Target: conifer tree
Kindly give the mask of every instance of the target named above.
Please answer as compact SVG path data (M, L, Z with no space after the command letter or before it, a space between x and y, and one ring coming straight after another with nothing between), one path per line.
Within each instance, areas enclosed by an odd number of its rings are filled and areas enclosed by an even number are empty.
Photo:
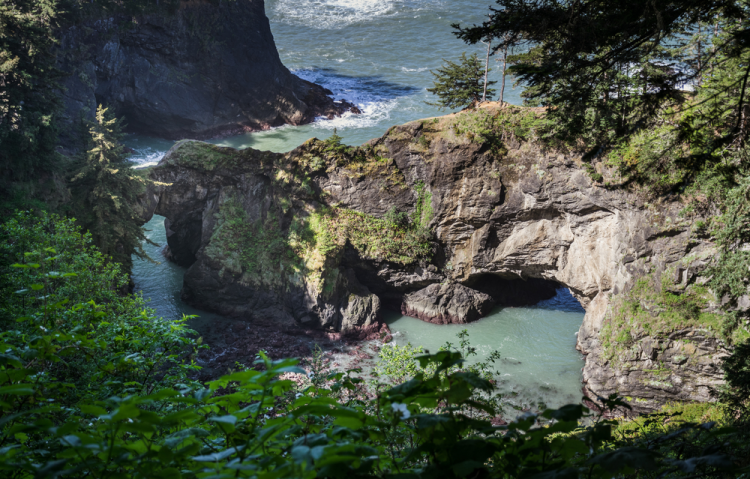
M138 194L145 188L146 180L134 174L120 140L122 136L122 124L107 109L100 105L97 110L95 121L91 123L89 131L90 137L88 150L82 156L80 166L71 181L73 193L77 207L75 211L82 226L90 231L96 244L102 252L110 256L119 263L130 266L132 253L145 259L142 243L147 240L139 223L139 217L136 204Z
M435 78L434 87L426 90L438 96L438 100L436 104L442 108L462 108L480 102L483 97L485 86L484 81L485 67L475 53L468 57L463 52L459 63L445 60L444 66L440 68L435 72L431 72ZM489 100L495 92L490 86L497 82L489 81L486 86L486 99Z
M473 45L493 37L496 52L519 44L527 51L510 57L511 73L526 87L523 95L531 106L548 106L547 114L556 136L569 142L583 142L590 156L626 138L650 131L667 123L674 125L673 132L679 142L695 134L679 117L686 111L706 125L702 134L712 140L699 150L688 148L684 160L694 170L723 161L727 150L745 143L748 133L745 122L750 72L750 11L747 2L738 0L656 0L564 2L553 0L496 0L496 6L491 8L488 22L471 26L453 25L459 38ZM703 97L703 101L691 101L707 93L703 87L716 80L722 75L726 88Z

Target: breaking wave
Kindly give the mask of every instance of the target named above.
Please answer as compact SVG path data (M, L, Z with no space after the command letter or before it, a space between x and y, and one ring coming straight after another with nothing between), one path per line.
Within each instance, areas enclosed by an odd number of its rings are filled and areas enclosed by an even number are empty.
M278 0L272 8L271 12L275 20L289 24L298 25L320 29L338 29L352 24L371 20L374 18L396 13L395 0Z

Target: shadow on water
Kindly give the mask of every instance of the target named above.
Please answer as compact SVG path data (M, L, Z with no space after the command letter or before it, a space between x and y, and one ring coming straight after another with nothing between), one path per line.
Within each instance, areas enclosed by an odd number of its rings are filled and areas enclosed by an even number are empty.
M568 288L559 288L556 295L553 298L539 302L534 307L539 309L543 309L574 313L585 314L585 310L580 303L572 294Z
M386 80L382 75L348 75L338 72L335 68L313 66L313 67L295 70L295 74L303 79L324 85L336 95L347 94L358 96L368 95L375 99L391 99L413 95L423 90L415 86L399 84Z

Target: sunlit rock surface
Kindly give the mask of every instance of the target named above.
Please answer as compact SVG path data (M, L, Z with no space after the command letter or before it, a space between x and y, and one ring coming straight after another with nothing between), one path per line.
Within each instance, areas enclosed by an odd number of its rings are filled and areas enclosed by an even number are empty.
M643 196L626 189L608 189L594 182L576 155L545 150L509 131L492 141L476 136L469 127L478 115L511 114L491 105L476 111L400 125L356 150L313 140L286 154L221 148L197 142L178 143L154 170L151 177L163 183L150 193L157 213L168 218L169 247L177 261L189 267L182 296L194 304L223 313L246 317L276 318L280 325L302 325L343 332L374 328L382 307L400 309L423 319L440 323L472 321L487 313L491 304L531 303L552 295L555 285L568 287L587 312L578 337L578 347L586 356L583 391L590 396L618 393L640 400L632 403L638 412L649 411L670 400L710 400L709 388L720 383L719 361L727 351L717 336L703 333L699 326L659 331L633 331L626 344L601 335L612 313L612 299L630 292L639 278L667 275L674 271L694 271L679 277L686 289L701 278L693 258L711 258L712 244L690 235L692 220L678 215L683 206L675 197L648 204Z

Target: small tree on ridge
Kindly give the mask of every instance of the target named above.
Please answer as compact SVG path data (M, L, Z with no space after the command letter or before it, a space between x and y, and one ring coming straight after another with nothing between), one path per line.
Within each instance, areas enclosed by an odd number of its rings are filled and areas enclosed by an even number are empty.
M431 72L435 78L434 87L426 90L436 95L439 99L434 105L449 109L466 107L481 101L485 90L484 78L485 74L485 67L475 53L468 57L463 52L459 64L445 59L444 65L435 72ZM486 98L489 101L496 91L489 87L495 84L495 81L487 81Z

